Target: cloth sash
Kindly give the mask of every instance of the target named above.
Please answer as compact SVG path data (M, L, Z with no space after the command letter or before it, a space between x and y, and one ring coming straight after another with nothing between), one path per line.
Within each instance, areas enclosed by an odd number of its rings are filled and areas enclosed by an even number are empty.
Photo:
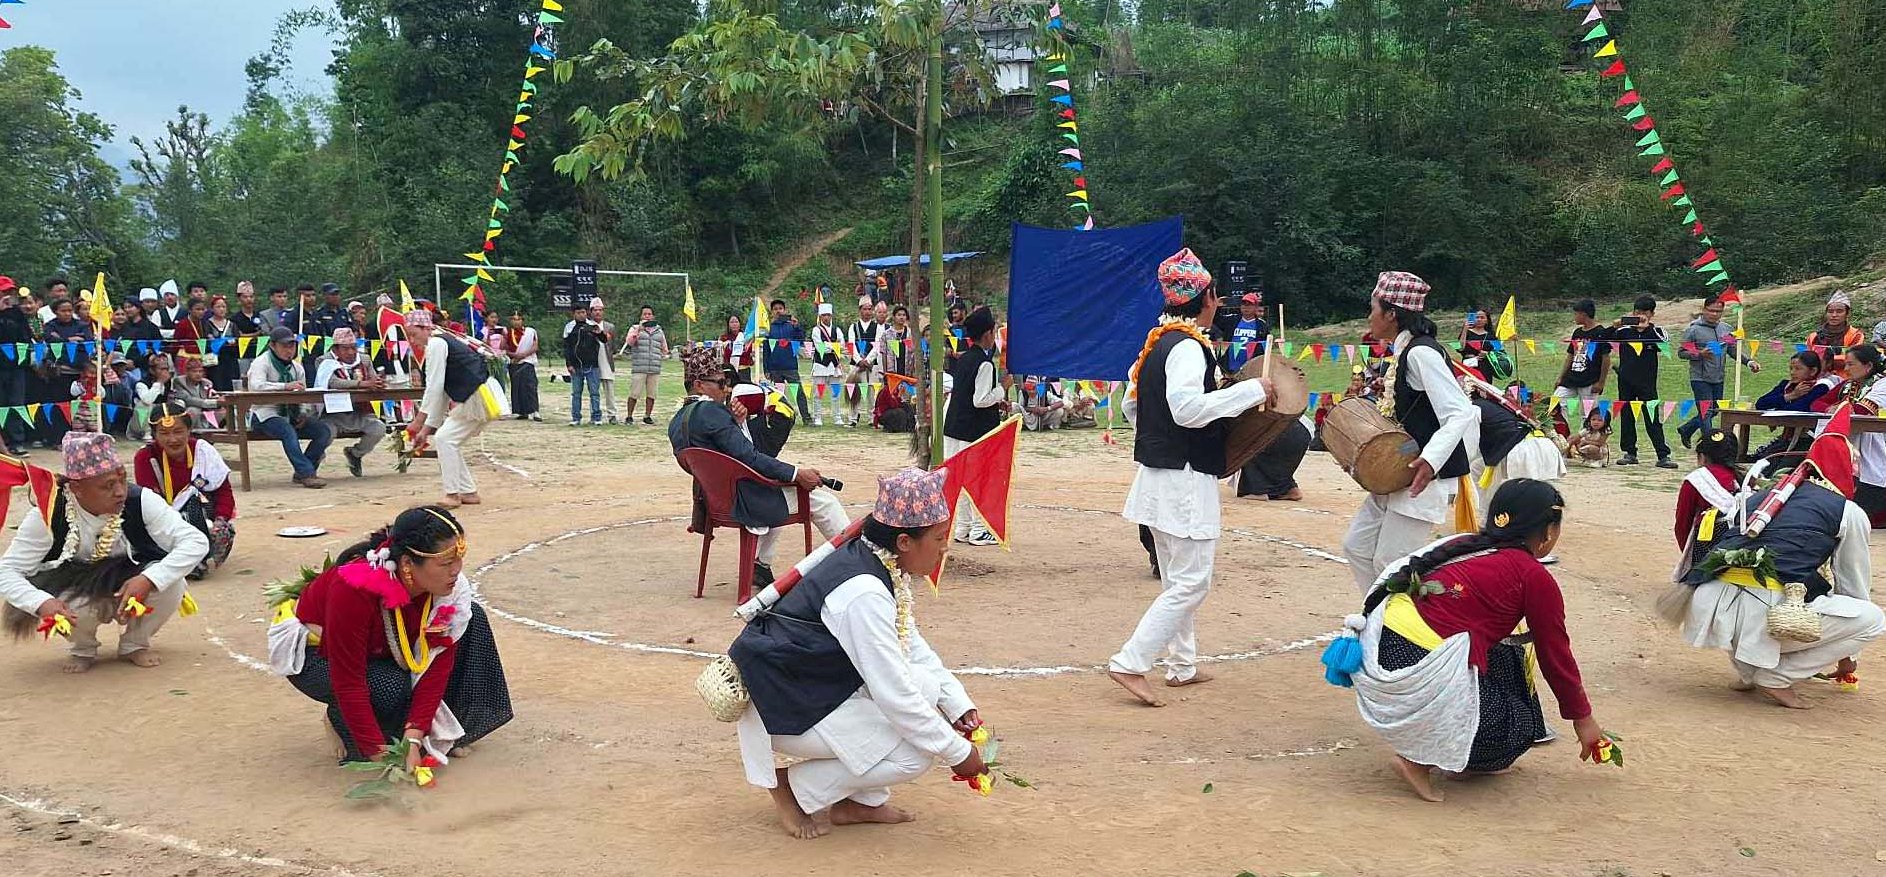
M194 439L195 443L193 464L189 482L169 503L180 512L192 498L201 497L205 505L209 503L208 493L218 490L226 484L231 471L227 464L213 446L203 439ZM156 461L157 465L167 467L168 461L160 452Z

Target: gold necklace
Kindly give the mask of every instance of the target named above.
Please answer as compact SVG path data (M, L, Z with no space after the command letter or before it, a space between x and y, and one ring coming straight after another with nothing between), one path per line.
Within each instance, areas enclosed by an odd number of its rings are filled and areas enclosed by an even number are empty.
M405 667L415 674L424 675L434 658L434 654L425 639L424 620L430 618L432 611L432 599L429 595L421 606L422 629L419 639L409 645L403 618L403 612L396 609L383 610L392 615L392 628L387 631L389 638L395 641L399 655ZM420 657L414 658L414 648L419 650Z

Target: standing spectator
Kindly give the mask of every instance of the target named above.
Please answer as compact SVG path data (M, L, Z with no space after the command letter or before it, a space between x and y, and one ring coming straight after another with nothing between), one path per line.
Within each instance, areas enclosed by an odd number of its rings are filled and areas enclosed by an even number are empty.
M165 340L173 339L175 325L184 315L185 309L179 298L179 292L175 280L167 280L160 286L161 306L157 309L154 320Z
M894 374L909 378L915 378L919 354L918 345L909 324L909 312L907 307L898 305L891 309L891 322L881 329L878 337L879 373L884 376L885 384L879 391L878 400L873 410L874 426L882 426L881 419L885 412L902 405L901 393L892 389L890 376Z
M1712 296L1705 300L1701 315L1686 328L1678 347L1677 356L1689 362L1689 379L1697 410L1695 415L1678 428L1679 436L1685 448L1691 447L1695 434L1711 428L1718 404L1723 397L1725 378L1724 355L1746 364L1751 372L1760 372L1760 364L1744 356L1731 330L1720 322L1725 306L1718 297Z
M966 314L965 308L959 304L951 304L946 309L948 325L946 333L949 347L946 357L948 363L953 365L970 342L966 340L963 324Z
M1238 319L1234 321L1227 320L1213 327L1217 335L1216 340L1227 344L1223 360L1224 371L1234 375L1251 359L1263 355L1266 349L1269 327L1263 316L1262 295L1257 292L1247 292L1240 298Z
M205 322L207 314L207 304L201 300L193 299L186 302L184 313L176 322L172 328L173 349L195 352L200 354L208 352L208 342L209 334Z
M1607 330L1595 320L1596 304L1590 299L1581 299L1572 305L1575 324L1567 348L1566 360L1552 395L1561 402L1554 412L1555 425L1561 435L1570 436L1571 430L1562 409L1568 406L1582 415L1584 401L1597 399L1603 394L1609 351Z
M287 327L292 331L298 328L299 318L295 310L289 307L289 292L286 287L276 286L269 291L269 307L262 312L261 324L265 334L278 327ZM260 355L259 350L256 355Z
M345 311L341 304L341 291L338 285L330 282L321 285L321 301L310 306L311 296L304 294L302 299L304 311L300 333L303 337L303 364L306 375L312 376L316 373L335 329L346 326L348 321Z
M505 348L512 406L517 419L541 422L537 374L539 341L538 331L525 324L525 316L521 310L513 310L509 317L509 325L505 332Z
M326 390L381 389L385 382L373 369L369 360L360 350L359 339L350 328L343 326L335 330L332 347L321 360L315 379L315 389ZM324 402L323 423L336 435L358 431L362 436L352 447L342 449L349 472L353 477L363 477L363 462L388 431L387 424L369 411L356 410L351 396L344 392L329 395Z
M1850 324L1851 298L1846 291L1837 291L1830 298L1825 307L1823 323L1807 336L1806 342L1833 371L1845 371L1845 352L1848 348L1864 343L1866 339L1863 332Z
M591 425L602 424L599 364L602 358L604 341L600 324L590 316L591 312L586 304L576 304L571 308L572 318L563 329L562 338L563 352L571 384L570 426L581 426L581 404L585 388L589 393Z
M796 394L795 410L803 413L807 410L804 390L799 381L799 367L800 347L805 338L805 333L783 299L773 299L770 304L771 324L764 346L763 359L767 379L783 392L791 391Z
M615 344L617 336L617 327L606 319L605 304L598 296L589 303L588 318L596 325L601 344L601 354L598 361L598 381L601 391L601 404L607 416L607 422L612 425L618 423L618 419L615 395L615 360L620 351ZM627 417L632 425L633 419L634 399L628 401Z
M44 341L51 345L61 345L50 349L52 354L45 365L49 392L47 402L56 403L74 400L72 388L84 365L92 360L82 353L76 358L64 353L63 345L93 340L91 326L76 318L76 304L70 298L60 298L54 304L54 318L44 325ZM50 425L46 438L47 444L57 447L70 427L70 421L62 422L57 415L47 417Z
M811 344L813 396L812 400L813 426L824 426L825 414L828 408L835 424L843 423L838 394L842 391L844 350L846 342L843 330L836 326L833 304L825 301L817 306L816 322L811 333Z
M1634 299L1632 314L1619 319L1610 334L1617 348L1617 365L1621 455L1615 463L1620 466L1637 465L1637 413L1630 403L1640 401L1646 432L1656 452L1658 468L1676 469L1655 402L1659 400L1658 377L1660 353L1668 339L1662 328L1653 324L1657 301L1653 295L1643 294Z
M121 341L133 341L128 357L132 368L140 372L145 368L150 357L161 350L163 339L161 332L139 305L127 303L123 321L114 327L113 336Z
M876 337L884 322L876 317L877 308L869 298L860 298L859 303L859 319L847 330L849 347L846 358L845 397L848 427L856 427L860 421L859 410L861 406L870 407L870 391L878 382L877 372Z
M200 301L207 305L208 295L208 285L202 281L192 281L187 286L184 301L186 308L189 302Z
M214 362L212 383L219 391L230 391L241 374L238 365L237 326L229 310L229 303L225 297L217 295L209 298L209 312L204 321L209 341L206 362Z
M26 379L28 366L22 363L25 357L16 357L20 345L33 345L29 316L23 310L15 293L15 284L10 277L0 276L0 348L7 351L0 359L0 407L15 408L28 404ZM7 452L19 456L25 456L27 418L15 416L6 418L4 435Z
M1488 313L1476 305L1471 305L1464 321L1458 347L1462 365L1478 374L1483 380L1492 381L1497 380L1483 361L1491 347L1492 336L1488 324Z
M58 300L69 298L69 290L68 281L62 277L54 277L46 283L46 294L42 303L34 315L39 321L40 328L54 319L55 315L53 305Z
M294 482L308 488L322 489L327 483L317 475L319 466L332 439L332 430L317 417L311 407L298 404L258 405L251 409L251 427L280 441L294 472ZM246 389L250 391L304 390L308 385L305 371L298 357L299 343L294 330L287 326L278 326L270 332L268 348L257 356L246 376ZM299 443L303 438L309 442L305 449Z
M1857 474L1853 501L1867 513L1874 529L1886 524L1886 433L1868 432L1854 437L1855 463ZM1848 355L1846 391L1842 394L1843 400L1853 402L1853 414L1877 417L1886 406L1886 381L1880 378L1886 371L1886 363L1878 349L1866 344L1852 349Z
M640 310L640 322L627 333L625 348L630 351L631 379L626 404L625 419L633 423L636 398L641 398L644 408L643 425L653 425L652 412L664 360L668 355L669 349L664 329L657 323L655 308L645 304Z
M727 319L726 328L718 340L721 345L721 354L723 366L733 371L740 382L750 382L753 362L753 341L745 337L744 323L738 314L730 314Z
M322 302L311 315L310 319L319 329L319 334L323 337L333 337L336 329L351 326L351 319L342 301L342 290L336 283L326 283L321 286Z

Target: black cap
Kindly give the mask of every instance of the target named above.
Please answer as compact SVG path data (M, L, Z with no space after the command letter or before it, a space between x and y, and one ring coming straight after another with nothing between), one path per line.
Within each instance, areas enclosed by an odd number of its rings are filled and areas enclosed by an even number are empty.
M967 316L964 322L964 329L966 336L973 340L979 338L986 333L992 331L996 328L996 321L991 311L986 306L978 308Z
M296 335L295 331L286 326L278 326L270 331L269 338L270 343L274 343L286 341L296 341Z
M321 292L324 294L335 294L341 292L341 288L338 284L331 283L324 283L321 287Z

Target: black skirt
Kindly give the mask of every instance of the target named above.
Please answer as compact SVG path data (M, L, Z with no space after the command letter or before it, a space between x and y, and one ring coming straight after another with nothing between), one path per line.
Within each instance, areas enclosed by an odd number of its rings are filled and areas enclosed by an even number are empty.
M1310 446L1312 435L1300 420L1287 426L1272 444L1243 467L1237 490L1237 496L1264 495L1271 499L1281 499L1298 486L1294 476Z
M471 745L514 718L508 687L488 619L482 607L473 603L468 627L457 643L453 669L443 699L466 733L454 746ZM370 699L383 738L396 741L403 733L412 701L412 675L391 657L369 659L366 673ZM308 646L303 671L287 680L308 698L327 705L327 719L345 743L347 754L343 761L365 760L346 726L334 696L328 663L315 646Z
M1479 677L1480 704L1478 725L1465 770L1476 772L1491 772L1508 768L1535 743L1547 736L1541 704L1535 691L1527 683L1525 647L1502 641L1488 650L1486 670ZM1430 653L1391 630L1383 628L1378 646L1378 662L1382 669L1392 671L1413 666Z

